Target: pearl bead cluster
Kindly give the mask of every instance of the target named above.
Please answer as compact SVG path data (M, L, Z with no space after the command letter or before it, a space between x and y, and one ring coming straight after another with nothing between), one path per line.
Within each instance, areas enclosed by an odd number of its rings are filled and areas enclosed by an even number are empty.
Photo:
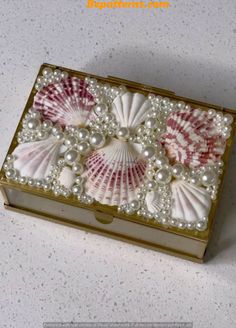
M68 77L68 73L66 71L62 71L58 69L53 70L49 67L47 67L43 69L42 76L39 76L35 85L35 89L38 91L39 91L44 87L50 84L55 83L67 78Z
M230 137L231 133L231 125L233 121L233 119L232 115L228 114L224 114L221 112L217 112L213 109L210 109L208 112L208 116L213 119L214 122L218 132L223 138L227 139Z

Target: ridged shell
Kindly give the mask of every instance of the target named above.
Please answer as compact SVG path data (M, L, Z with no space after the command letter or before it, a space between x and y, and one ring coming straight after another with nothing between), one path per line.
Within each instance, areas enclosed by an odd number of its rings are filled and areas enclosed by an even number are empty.
M184 109L175 111L169 115L166 123L167 127L166 132L162 137L164 146L170 158L177 162L181 162L181 163L191 167L196 167L207 164L212 164L220 159L225 149L225 141L218 133L213 119L208 117L207 112L197 109L192 109L186 110Z
M160 212L161 208L160 204L160 200L161 196L159 192L157 191L151 191L147 193L145 200L148 210L148 211L152 213L152 214Z
M69 77L58 83L50 84L35 94L33 107L41 112L44 118L51 120L53 122L58 122L61 126L68 125L86 126L89 120L91 120L95 117L92 109L95 104L94 99L92 95L87 89L87 85L84 81L79 79L75 77Z
M117 96L114 100L112 104L112 111L115 115L118 122L124 127L134 128L145 120L148 110L151 106L150 102L143 94L127 92L122 95Z
M63 146L62 147L62 142L53 137L43 140L39 141L20 144L16 147L13 153L16 157L16 159L14 162L14 168L18 170L21 176L30 177L36 179L42 179L49 175L50 170L52 165L56 164Z
M91 153L87 158L85 162L86 170L84 174L86 178L86 183L85 187L87 193L101 203L111 205L120 205L131 201L136 198L135 190L144 181L146 166L146 161L140 157L140 150L138 145L133 144L115 139L111 139L111 141L104 147Z
M209 194L205 189L188 183L183 181L177 181L177 180L171 183L172 199L172 217L177 219L181 219L189 222L193 222L208 216L211 206L211 199Z

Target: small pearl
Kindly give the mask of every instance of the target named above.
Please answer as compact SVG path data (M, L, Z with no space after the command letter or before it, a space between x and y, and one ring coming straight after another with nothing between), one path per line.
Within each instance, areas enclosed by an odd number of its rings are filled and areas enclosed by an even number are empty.
M188 228L186 229L193 230L194 228L194 223L192 222L188 222L186 226Z
M148 146L144 148L142 152L143 156L147 159L148 159L152 158L155 154L155 148L151 146Z
M171 179L172 176L170 171L167 169L163 168L159 170L158 170L156 174L156 178L157 182L161 184L165 184L170 183Z
M83 173L83 165L80 163L75 163L74 165L73 163L72 170L75 174L79 174L78 175Z
M62 130L61 126L56 124L56 125L52 127L52 134L55 135L62 131Z
M139 209L140 205L138 201L137 200L132 200L134 201L131 201L130 206L134 211L135 209L135 211Z
M31 117L35 119L40 119L41 118L41 114L37 111L34 111L31 113Z
M27 182L27 178L25 177L19 177L19 182L22 184L26 184Z
M94 133L92 133L90 137L90 144L95 148L99 148L103 147L103 146L105 143L105 138L103 134L96 132Z
M9 162L12 162L14 159L14 155L10 154L6 156L8 157L5 159Z
M155 128L156 124L156 122L157 122L155 118L149 117L151 118L148 118L145 122L146 127L150 129L151 129Z
M16 173L17 172L13 169L8 169L10 170L7 170L5 174L6 174L6 177L10 179L14 177Z
M60 76L58 77L61 77L61 71L59 69L55 69L53 73L54 76L56 77Z
M207 113L208 117L212 118L213 117L215 116L216 111L213 109L209 109Z
M89 131L87 129L83 128L81 128L80 130L79 128L78 137L81 141L87 140L89 137Z
M196 229L200 231L202 231L206 230L207 226L207 223L203 221L198 221L196 225Z
M85 142L80 142L82 143L78 144L77 148L81 154L85 154L90 150L90 146L89 143Z
M147 186L148 190L152 190L156 187L156 183L153 181L148 181Z
M55 135L55 136L57 140L62 140L64 136L62 132L60 132Z
M75 185L72 187L72 191L74 195L77 195L75 196L81 195L82 191L83 191L82 186L79 185Z
M174 176L175 177L180 177L181 175L184 171L184 166L181 164L175 164L175 166L174 164L172 168L172 172Z
M38 91L40 91L42 89L43 85L40 83L36 83L35 85L35 89Z
M27 126L30 130L34 130L40 125L40 121L37 119L32 118L27 121Z
M108 106L104 103L100 103L98 104L94 107L94 111L97 116L101 116L102 115L108 111Z
M61 79L66 79L68 77L68 73L66 71L62 71L61 74Z
M77 176L75 180L76 184L82 184L84 179L83 178L82 176Z
M207 187L215 184L217 179L216 173L213 171L209 171L211 170L203 172L202 176L201 177L202 184Z
M183 101L179 101L177 104L177 108L182 110L183 109L185 108L185 103Z
M48 129L52 126L52 122L50 120L46 120L44 121L43 121L42 125L43 129L47 130Z
M117 133L117 137L122 140L126 140L128 139L130 134L129 133L129 129L125 127L121 127L118 131Z
M38 131L37 135L39 139L44 139L48 136L47 132L43 131Z
M77 160L78 160L79 156L78 152L76 150L72 149L70 150L69 150L65 153L64 157L67 164L71 165L72 164Z
M52 73L52 69L49 67L47 67L43 69L43 76L47 77L51 75Z

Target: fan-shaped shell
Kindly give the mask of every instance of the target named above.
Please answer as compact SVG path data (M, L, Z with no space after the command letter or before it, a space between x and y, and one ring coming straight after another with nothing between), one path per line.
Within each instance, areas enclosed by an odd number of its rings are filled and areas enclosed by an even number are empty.
M211 200L210 196L205 189L188 183L183 181L177 181L177 180L171 183L172 199L172 212L171 214L173 218L180 219L190 222L194 222L208 216L211 206Z
M115 115L117 120L121 125L123 127L134 128L138 125L144 121L147 115L148 109L150 109L151 105L150 101L143 95L139 93L126 92L122 95L117 96L114 100L112 104L112 111Z
M162 136L164 146L170 158L191 167L196 167L207 164L212 164L220 159L225 149L225 141L218 133L213 119L208 117L207 112L197 109L191 109L187 110L183 109L172 112L169 116L166 123L166 132Z
M144 181L146 166L146 161L140 157L139 150L140 150L138 145L133 144L115 139L111 139L111 141L104 147L91 153L87 158L85 162L86 170L84 174L86 178L85 188L87 193L101 203L111 205L120 205L132 201L135 197L135 190Z
M34 102L33 107L41 112L44 118L51 120L53 122L57 122L62 125L73 125L84 126L88 124L88 121L94 119L94 114L92 109L95 104L94 98L87 88L87 84L82 80L75 77L68 77L60 82L51 84L45 87L36 94L34 98Z
M161 194L157 191L151 191L147 193L145 200L147 207L148 211L153 214L156 213L160 212L161 208L160 203Z
M18 170L21 176L30 177L36 179L42 179L49 175L50 170L52 165L56 164L63 146L62 147L62 142L53 137L48 137L50 138L41 141L31 142L20 144L16 147L13 153L16 157L16 159L14 162L14 168Z

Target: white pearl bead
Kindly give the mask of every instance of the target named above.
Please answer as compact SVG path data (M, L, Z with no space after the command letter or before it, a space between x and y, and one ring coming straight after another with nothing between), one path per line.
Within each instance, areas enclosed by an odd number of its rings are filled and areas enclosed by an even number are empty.
M177 104L177 108L180 109L184 109L185 107L185 103L183 101L179 101Z
M117 133L117 137L122 140L127 140L129 138L130 132L129 134L129 129L125 127L121 127L118 131Z
M203 221L198 221L196 225L196 229L200 231L202 231L206 230L207 226L207 223Z
M149 190L153 190L156 186L156 183L153 181L148 181L147 186L147 187Z
M79 128L78 137L81 141L87 140L89 137L89 131L87 129L83 128L81 128L80 130Z
M167 157L163 156L158 156L156 160L156 164L158 168L159 166L159 168L167 164L168 164L169 161Z
M157 182L161 184L165 184L170 183L171 179L172 176L170 171L167 169L163 168L159 170L158 170L156 174L156 178Z
M94 111L97 116L100 116L107 112L108 108L108 106L104 103L100 103L98 104L94 107Z
M151 129L155 128L156 124L156 122L157 122L155 118L151 117L149 118L145 121L145 123L146 127L150 129Z
M84 179L83 178L82 176L77 176L75 180L76 184L82 184Z
M213 117L215 116L216 112L214 109L209 109L207 113L208 117L212 118Z
M61 79L66 79L68 77L68 73L66 71L62 71L64 72L61 72Z
M42 124L43 129L47 130L48 129L51 127L52 127L52 122L49 120L45 120Z
M14 177L16 173L17 172L13 169L8 169L10 170L7 170L5 174L6 174L6 177L10 179Z
M90 145L86 142L80 142L82 143L78 144L77 148L81 154L86 154L90 149Z
M77 196L80 195L81 195L81 194L83 190L81 185L74 185L72 188L72 190L73 194Z
M233 120L233 116L230 114L225 114L223 118L224 123L227 125L228 125L232 124Z
M12 162L14 159L14 155L10 154L6 156L8 157L5 159L9 162Z
M203 172L203 173L201 177L202 184L207 187L215 184L215 183L217 179L216 173L213 171L209 171L211 170L207 171Z
M27 126L30 130L34 130L39 126L40 122L38 119L37 119L32 118L27 121Z
M76 138L72 136L67 136L65 140L64 139L64 143L67 147L71 146L74 146L76 143Z
M60 132L55 135L55 136L57 140L59 140L63 139L64 136L62 132Z
M175 164L175 166L174 164L172 168L172 172L174 176L175 177L180 177L181 175L184 171L184 166L181 164Z
M90 140L90 144L95 148L101 148L105 143L105 138L103 134L96 132L92 134L91 133Z
M138 201L137 200L133 200L132 202L131 200L130 206L132 209L136 211L137 210L138 210L140 205Z
M51 75L52 73L52 69L49 67L47 67L43 69L43 76L47 77Z
M61 71L59 69L55 69L53 73L54 76L56 77L61 76Z
M83 172L83 165L80 163L75 163L74 165L73 163L72 170L75 174L82 174Z
M144 148L142 152L143 156L147 159L148 159L152 158L155 154L155 148L151 146L148 146Z
M78 152L76 150L72 149L70 150L69 150L65 153L64 157L67 164L73 164L77 159L78 161L79 156Z

